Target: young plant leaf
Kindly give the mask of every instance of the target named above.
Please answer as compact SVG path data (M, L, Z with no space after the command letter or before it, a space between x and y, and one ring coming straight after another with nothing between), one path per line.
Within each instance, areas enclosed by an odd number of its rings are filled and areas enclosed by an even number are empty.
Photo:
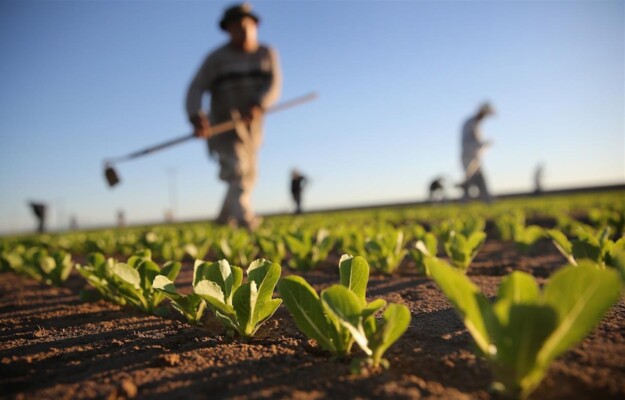
M361 306L364 307L366 304L366 292L369 276L369 267L365 259L359 256L354 257L348 255L344 255L340 259L339 266L340 283L354 293L357 297Z
M539 362L545 364L550 362L569 348L578 343L591 331L618 298L620 291L620 282L617 272L609 269L601 270L591 263L585 262L580 262L578 267L572 268L564 268L556 272L549 280L544 290L544 303L556 310L558 317L558 327L551 335L538 355Z
M491 340L486 328L486 320L492 319L490 305L487 299L483 296L478 287L473 284L462 272L451 267L445 262L435 258L427 258L425 262L429 269L436 283L452 304L473 338L480 352L486 355L492 354L495 350L491 344Z
M333 332L334 328L326 316L317 293L302 277L293 275L281 279L278 285L278 290L283 300L285 305L291 314L299 330L308 337L314 340L324 349L335 354L338 350L333 340L337 336L336 332Z

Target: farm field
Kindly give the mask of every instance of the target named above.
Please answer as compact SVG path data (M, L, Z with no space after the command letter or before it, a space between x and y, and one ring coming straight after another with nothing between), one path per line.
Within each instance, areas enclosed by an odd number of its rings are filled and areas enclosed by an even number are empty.
M389 368L366 368L355 374L350 366L353 358L365 355L355 344L349 357L334 357L302 332L283 303L249 341L226 332L221 321L207 309L199 325L192 325L164 299L166 315L151 315L127 304L122 306L105 299L82 301L93 290L75 268L59 286L50 285L6 268L0 276L0 397L13 399L160 398L298 398L498 399L503 397L490 389L494 374L486 358L476 355L474 339L436 281L425 273L410 252L427 231L439 237L437 257L446 262L454 261L443 249L443 238L462 220L465 228L482 220L486 238L467 268L466 275L492 302L503 279L515 270L529 273L543 286L554 272L564 269L567 259L544 232L555 228L574 240L578 223L600 236L603 231L615 244L623 235L625 192L610 193L503 201L492 205L444 205L306 216L267 218L264 231L253 234L242 233L244 239L207 223L0 239L5 255L17 246L67 250L79 265L89 264L87 254L96 250L121 261L147 247L159 266L170 260L181 260L181 269L174 282L180 292L190 294L194 289L194 260L205 244L204 261L230 258L229 263L246 267L252 260L272 254L280 258L282 277L302 276L318 293L339 282L339 267L343 253L363 256L371 266L366 294L367 302L379 299L408 307L411 318L408 328L385 353ZM529 397L535 399L625 399L625 301L622 293L588 335L550 364L545 377ZM285 242L285 252L260 245L259 236L278 238L312 230L317 244L328 252L303 269L294 243ZM524 226L540 226L542 233L530 242L517 233L506 237L503 221L521 210ZM384 240L379 234L401 244L396 269L378 260ZM376 237L379 243L374 246L367 238ZM236 250L254 247L251 253ZM185 237L180 232L199 232ZM353 254L356 248L367 254ZM358 236L366 243L360 246Z

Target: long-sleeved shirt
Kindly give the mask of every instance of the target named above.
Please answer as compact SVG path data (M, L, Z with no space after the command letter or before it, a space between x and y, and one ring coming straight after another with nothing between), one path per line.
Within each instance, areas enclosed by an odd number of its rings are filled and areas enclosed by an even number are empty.
M261 44L255 52L245 52L229 44L225 44L208 55L192 81L187 93L186 104L187 116L192 117L202 111L202 98L205 93L210 93L210 115L211 123L217 124L231 119L231 110L236 109L244 113L248 111L250 106L257 104L264 108L271 106L278 99L281 89L282 77L277 52L272 48Z
M480 150L484 147L485 143L482 139L479 124L480 120L475 116L468 119L465 123L462 130L462 162L465 170L473 160L479 160Z

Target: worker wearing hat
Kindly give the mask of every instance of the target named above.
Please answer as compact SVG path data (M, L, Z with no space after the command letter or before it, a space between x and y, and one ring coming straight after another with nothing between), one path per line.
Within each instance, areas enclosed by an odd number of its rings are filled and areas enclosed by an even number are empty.
M464 191L463 199L466 200L470 198L470 189L476 187L479 191L479 198L487 202L491 202L492 198L489 192L481 167L481 157L485 150L491 145L491 141L486 141L482 139L480 124L487 117L494 114L495 111L491 104L486 102L481 105L476 114L468 119L463 126L462 133L462 163L465 174L464 182L460 185Z
M257 153L262 141L263 111L273 104L278 98L281 90L281 72L276 50L257 41L257 30L260 20L249 4L239 4L226 9L219 23L219 27L228 34L229 40L208 55L193 79L187 93L186 110L197 137L207 138L210 154L219 160L220 168L219 178L228 183L228 188L221 211L215 222L223 224L234 224L251 229L258 227L260 219L255 216L251 207L251 194L256 178ZM234 119L240 121L233 130L219 135L212 136L211 126ZM210 94L210 111L207 115L202 108L202 98L206 93Z

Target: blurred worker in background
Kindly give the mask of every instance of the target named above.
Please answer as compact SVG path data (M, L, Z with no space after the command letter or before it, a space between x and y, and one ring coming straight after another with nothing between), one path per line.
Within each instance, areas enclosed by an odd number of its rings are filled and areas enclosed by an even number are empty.
M534 194L538 195L542 193L543 190L542 185L543 178L544 174L544 166L541 162L536 168L534 174L534 184L535 188L534 190Z
M257 29L260 19L252 10L250 4L241 4L227 8L218 26L229 35L229 41L209 54L194 77L188 90L186 101L186 109L189 119L193 125L195 136L208 139L209 154L218 159L220 166L219 178L228 183L228 188L221 211L215 222L222 224L234 224L254 230L260 223L260 218L256 217L251 207L251 196L256 177L257 153L262 141L263 115L265 110L278 99L281 88L281 72L277 53L275 49L259 43L257 37ZM235 129L219 135L211 136L211 126L231 120L240 120ZM210 112L208 116L202 109L202 98L205 93L210 93Z
M429 195L428 197L430 202L444 202L446 199L444 184L444 178L439 176L430 183L429 188Z
M489 103L485 103L480 106L477 113L466 121L462 129L462 152L461 159L465 174L464 178L464 182L459 185L464 190L463 200L467 200L471 197L470 192L476 188L479 192L479 198L484 201L490 203L492 199L482 172L481 165L481 157L487 147L491 146L492 142L483 140L480 127L481 122L487 117L494 114L494 109Z
M45 229L46 209L47 209L46 205L42 203L30 202L29 205L31 209L37 220L38 225L37 230L38 233L44 233Z
M301 209L301 197L303 188L307 180L297 169L293 169L291 176L291 191L292 197L295 203L296 208L295 210L295 214L301 214L302 210Z

